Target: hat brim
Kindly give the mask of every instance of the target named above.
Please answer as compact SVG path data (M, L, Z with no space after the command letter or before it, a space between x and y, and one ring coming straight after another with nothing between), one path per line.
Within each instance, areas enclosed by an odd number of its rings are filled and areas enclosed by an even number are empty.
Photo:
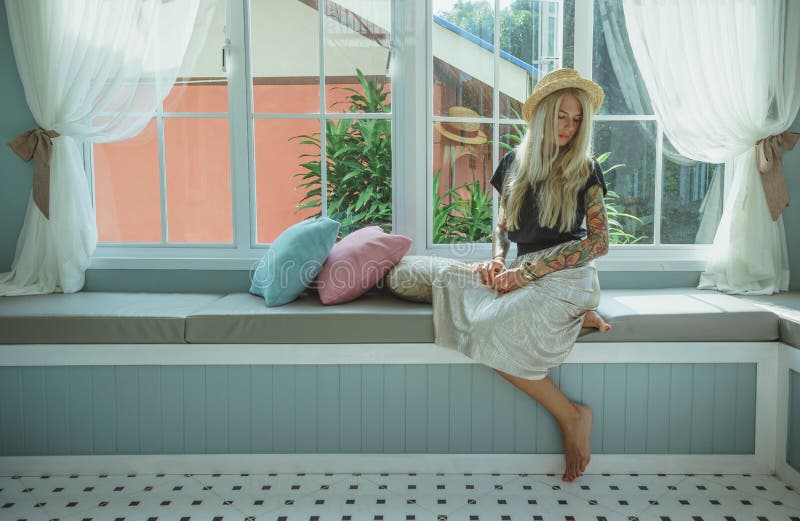
M442 126L441 122L435 122L434 126L442 135L453 141L454 141L466 144L483 144L488 141L488 137L480 128L476 137L465 137L450 132Z
M604 100L604 93L602 88L596 83L590 80L583 78L570 78L562 81L556 81L534 92L524 103L522 112L523 118L526 122L530 122L536 107L540 101L549 95L559 90L570 88L574 88L582 90L587 93L591 101L594 115L600 110Z

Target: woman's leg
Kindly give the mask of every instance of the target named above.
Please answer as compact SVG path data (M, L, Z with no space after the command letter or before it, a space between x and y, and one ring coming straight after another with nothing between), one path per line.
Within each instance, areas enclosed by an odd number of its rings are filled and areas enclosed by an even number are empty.
M566 468L561 480L572 481L583 473L590 460L590 439L592 427L593 415L591 408L585 405L573 403L560 390L549 377L539 380L529 380L521 378L496 370L502 376L515 386L540 403L554 416L561 429L566 456Z

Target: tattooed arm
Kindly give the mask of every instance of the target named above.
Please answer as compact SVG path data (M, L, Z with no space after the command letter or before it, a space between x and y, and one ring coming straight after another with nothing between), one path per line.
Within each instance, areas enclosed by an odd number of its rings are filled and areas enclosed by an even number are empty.
M493 233L492 248L492 258L505 261L510 245L506 228L505 206L505 202L501 196L498 211L498 221Z
M603 201L602 186L596 185L589 188L586 193L584 202L586 206L587 237L581 241L573 241L566 244L552 256L535 263L523 263L538 278L542 277L557 270L578 267L590 261L607 253L608 249L607 215ZM529 281L523 276L521 267L501 272L489 284L500 293L507 293L525 285Z
M484 262L480 262L473 266L473 271L480 273L483 283L490 286L494 284L495 276L505 269L505 258L509 250L510 244L506 227L505 204L501 197L498 215L498 221L493 233L492 248L492 259Z
M605 255L608 251L609 244L607 214L604 204L602 186L594 185L587 190L584 201L586 208L587 237L579 242L570 243L550 257L533 264L528 264L528 269L538 276L543 276L558 270L579 267L596 258Z

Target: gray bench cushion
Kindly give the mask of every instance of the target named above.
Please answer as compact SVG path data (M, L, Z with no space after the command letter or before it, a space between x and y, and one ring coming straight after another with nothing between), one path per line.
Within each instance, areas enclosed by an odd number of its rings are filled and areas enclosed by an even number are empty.
M286 306L267 308L260 298L247 294L231 294L200 309L187 318L187 341L194 343L299 343L434 342L431 305L406 302L388 295L368 294L354 302L333 306L322 306L315 295L306 296ZM603 290L599 311L614 327L608 334L584 328L578 342L686 341L770 341L778 339L778 319L774 314L748 302L720 293L682 288L662 290Z
M307 295L285 306L267 308L262 298L245 293L227 295L82 292L68 295L58 294L24 297L0 297L0 344L68 343L428 343L434 341L431 305L407 302L385 294L369 293L353 302L332 306L323 306L316 295ZM614 327L608 334L584 329L578 342L687 341L772 341L779 337L779 319L773 311L747 300L714 292L679 288L664 290L603 290L599 311ZM786 341L800 337L798 322L785 320L780 324Z
M605 333L593 331L581 336L580 342L621 342L644 341L652 342L711 341L770 341L778 339L778 318L772 313L751 303L732 296L716 292L682 288L648 290L603 290L598 312L613 326L612 331Z
M785 292L767 296L747 296L739 297L751 302L764 309L774 313L780 318L780 338L782 342L800 348L800 292Z
M72 294L55 294L28 296L0 297L0 344L81 343L184 343L185 316L199 307L219 299L222 295L94 292L81 292Z
M195 311L187 319L186 340L191 343L414 343L433 341L432 309L430 305L403 301L394 297L370 292L355 301L337 305L327 306L321 304L317 295L306 295L287 305L269 308L265 304L263 298L244 293L228 295Z

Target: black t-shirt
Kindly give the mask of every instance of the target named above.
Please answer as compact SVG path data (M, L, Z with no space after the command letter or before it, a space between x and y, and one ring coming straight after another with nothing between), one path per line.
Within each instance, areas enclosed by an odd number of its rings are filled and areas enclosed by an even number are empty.
M605 196L607 191L600 164L592 158L591 172L587 182L577 195L577 208L574 228L567 232L561 232L556 228L552 228L540 226L538 220L538 201L532 189L528 190L523 201L520 217L519 229L507 232L509 239L517 244L519 255L547 248L573 240L582 240L587 236L586 231L582 225L585 217L585 207L584 198L587 191L591 186L600 185ZM502 159L490 181L493 186L502 194L504 178L515 157L515 150L510 150Z

